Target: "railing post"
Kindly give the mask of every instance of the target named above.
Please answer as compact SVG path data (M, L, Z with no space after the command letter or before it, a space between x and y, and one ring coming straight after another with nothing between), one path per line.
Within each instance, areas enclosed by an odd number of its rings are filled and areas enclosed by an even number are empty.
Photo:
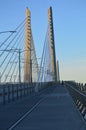
M24 87L25 83L23 83L22 86L22 94L24 97Z
M34 93L33 84L32 82L31 85L30 85L32 89L32 93Z
M32 82L32 86L31 86L33 90L33 93L35 93L35 86L34 88L35 84L33 83Z
M8 102L10 102L10 86L8 84L7 88L8 86Z
M24 85L24 97L25 95L25 88L26 82Z
M29 94L31 94L31 88L28 82L28 86Z
M32 94L33 92L33 88L30 83L31 91Z
M22 98L22 83L20 83L20 84L21 96Z
M17 100L18 98L18 83L17 85Z
M27 96L29 92L28 87L29 87L27 83Z
M3 104L5 104L5 86L3 84Z
M12 83L12 101L14 101L14 87Z

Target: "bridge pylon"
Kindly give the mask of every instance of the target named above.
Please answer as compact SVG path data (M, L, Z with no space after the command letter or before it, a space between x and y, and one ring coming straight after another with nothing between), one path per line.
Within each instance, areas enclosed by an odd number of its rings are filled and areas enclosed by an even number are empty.
M49 32L50 36L49 34L50 38L49 40L50 40L49 44L50 44L51 58L52 62L51 60L52 68L52 80L56 82L57 80L57 74L56 65L56 61L55 48L54 34L53 21L53 16L52 12L52 8L51 6L48 10L48 22L49 28Z
M31 14L29 9L27 7L26 10L26 21L25 34L25 44L24 49L25 47L24 52L24 82L31 82L32 80L32 73L31 69L32 71L31 58Z

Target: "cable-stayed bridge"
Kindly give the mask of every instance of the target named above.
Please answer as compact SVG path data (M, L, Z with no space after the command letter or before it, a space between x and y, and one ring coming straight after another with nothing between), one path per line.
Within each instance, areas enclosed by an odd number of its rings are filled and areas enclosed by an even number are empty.
M86 117L86 86L81 84L79 84L73 81L60 82L59 65L58 61L56 61L55 48L54 34L53 21L52 7L51 6L48 10L48 26L43 47L43 50L41 58L39 57L37 57L33 37L31 26L31 15L30 11L27 7L26 10L26 17L16 29L12 31L8 31L0 32L2 37L2 41L0 44L0 116L1 114L0 121L0 130L43 130L47 130L47 129L51 130L55 129L60 130L86 130L86 121L85 123ZM5 33L9 33L4 38ZM40 58L40 64L39 62L39 58Z
M21 83L24 82L26 83L37 82L38 79L40 81L38 82L51 81L57 81L56 64L55 49L54 40L53 23L51 10L52 9L48 10L48 27L45 39L42 56L41 59L41 63L39 66L38 62L38 58L37 58L35 49L33 37L31 27L31 15L29 10L27 7L26 12L26 17L24 21L13 31L10 31L2 32L3 34L9 32L10 35L4 40L2 42L0 45L0 58L1 62L0 67L0 79L1 83L8 83L12 82L13 83L17 82ZM39 77L41 78L38 78Z

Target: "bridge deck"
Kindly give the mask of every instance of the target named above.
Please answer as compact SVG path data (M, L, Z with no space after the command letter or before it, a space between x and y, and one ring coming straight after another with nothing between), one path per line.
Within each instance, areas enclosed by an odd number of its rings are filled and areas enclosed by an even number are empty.
M71 97L68 93L68 92L65 87L56 87L52 94L47 94L43 101L40 102L33 111L24 118L14 129L15 130L86 130L86 125L79 112L76 108L76 107Z
M51 87L48 89L47 89L41 93L37 94L38 95L33 94L15 101L7 104L3 106L1 104L0 107L0 130L49 130L47 129L52 130L86 130L86 124L79 113L71 97L65 87L59 86L57 88L55 87L51 89Z

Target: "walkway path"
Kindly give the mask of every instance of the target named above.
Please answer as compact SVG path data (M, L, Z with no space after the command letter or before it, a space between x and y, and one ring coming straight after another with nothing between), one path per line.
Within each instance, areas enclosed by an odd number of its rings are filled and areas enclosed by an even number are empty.
M26 113L30 110L31 110L32 107L43 98L46 94L51 93L54 88L49 87L51 88L44 90L43 91L38 93L39 94L35 94L33 93L25 97L19 98L17 101L17 99L12 102L8 103L4 104L6 105L0 104L0 130L8 130L8 128L9 128L18 120Z
M20 122L14 129L15 130L86 130L86 124L82 118L78 110L77 110L75 105L71 97L65 87L59 86L50 94L47 94L43 101L38 104L37 105L35 109L34 109L21 121ZM15 127L15 124L14 125Z

